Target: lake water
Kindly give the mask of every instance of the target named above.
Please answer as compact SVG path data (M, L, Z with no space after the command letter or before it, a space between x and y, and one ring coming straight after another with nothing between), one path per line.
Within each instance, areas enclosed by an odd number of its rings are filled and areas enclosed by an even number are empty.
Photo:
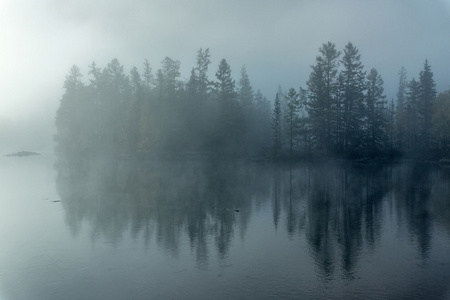
M22 158L0 157L0 299L288 299L450 299L450 170L424 164L404 163L391 166L360 166L341 163L297 164L293 166L237 161L172 161L168 162L92 161L61 161L55 166L54 156L49 154Z

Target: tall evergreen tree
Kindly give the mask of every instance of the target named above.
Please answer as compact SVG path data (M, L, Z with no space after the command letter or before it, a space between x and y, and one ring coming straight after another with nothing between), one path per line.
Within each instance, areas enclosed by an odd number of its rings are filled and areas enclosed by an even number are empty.
M407 116L406 115L406 95L408 86L406 70L403 66L399 72L399 79L397 93L397 107L395 115L396 127L396 135L397 147L402 150L405 144L405 126Z
M207 73L210 62L210 58L209 49L204 50L204 51L200 48L197 53L196 62L196 66L191 70L191 74L189 80L187 84L187 89L190 96L194 102L198 105L202 106L206 100L210 83L208 79Z
M394 99L391 99L390 105L389 105L387 113L387 122L386 127L388 152L391 156L394 152L395 132L395 111L396 111L394 103Z
M159 97L155 97L155 88L156 82L150 64L146 58L143 63L143 69L141 79L141 98L139 108L140 119L138 123L139 141L138 139L137 149L138 155L143 156L150 154L156 150L160 140L160 131L161 111L159 106L161 98Z
M235 82L232 78L231 73L231 68L225 59L221 59L218 70L215 75L217 79L215 92L219 106L218 127L218 139L215 144L219 146L225 151L237 152L241 150L242 144L240 144L242 141L244 130L244 125L242 113L238 100L238 94L235 88Z
M240 106L242 110L244 120L245 134L245 141L246 147L248 152L254 153L258 149L255 149L254 141L256 135L258 131L258 126L261 126L257 122L257 118L255 106L254 95L253 89L250 83L249 77L247 73L246 67L244 64L241 69L240 76L238 87L239 99Z
M152 69L147 59L146 58L143 64L144 65L143 78L143 82L145 87L149 90L153 87L154 83L154 77L152 73Z
M433 77L433 73L429 64L428 65L428 60L425 60L424 69L420 72L419 77L420 90L419 97L419 102L418 109L419 107L420 125L420 134L422 150L424 154L428 152L432 143L431 137L432 123L431 125L432 115L432 108L436 95L435 83Z
M272 114L272 130L273 148L274 156L278 158L281 153L282 147L282 117L281 104L278 93L277 92L276 97L274 102L274 106Z
M342 103L343 133L343 150L348 153L357 153L361 150L363 133L364 102L365 74L364 68L360 60L360 55L358 49L349 42L344 49L344 55L341 61L343 68L340 74L342 77Z
M181 99L184 88L182 82L178 79L180 76L180 62L169 57L165 57L161 62L161 67L156 74L156 88L155 86L157 100L156 109L158 111L157 118L158 130L160 133L160 142L162 149L172 152L175 151L181 151L185 146L185 128L182 117L183 109L181 105Z
M406 113L405 128L405 152L409 155L416 155L418 152L419 144L419 112L420 90L420 83L413 78L408 85L408 89L406 98L405 109Z
M219 102L226 102L231 103L237 101L237 93L235 89L235 81L232 79L230 66L225 59L222 59L219 65L218 71L215 73L217 79L216 86L216 91L218 98Z
M310 117L312 130L316 143L316 146L320 149L330 150L335 147L336 139L336 134L335 130L338 116L336 115L337 109L336 97L337 91L337 75L339 64L338 59L341 53L335 49L334 43L328 42L319 49L320 55L316 57L316 65L312 66L312 71L307 83L308 89L308 112Z
M256 116L254 122L255 131L252 140L255 145L255 150L262 150L269 149L271 142L271 105L270 101L264 96L263 96L262 92L258 89L255 94L254 100L255 102L255 114Z
M254 101L254 94L247 72L246 67L244 64L241 69L239 84L239 98L241 105L244 110L249 110L253 107Z
M94 114L93 103L89 97L89 93L81 79L82 77L79 67L74 65L71 69L65 80L64 85L65 92L61 100L60 105L56 113L55 124L57 131L54 137L56 144L56 154L63 155L67 158L76 156L89 154L92 149L94 141L93 131L94 123Z
M114 156L123 154L126 150L127 146L126 125L126 114L131 96L132 91L129 78L124 72L123 66L115 57L102 71L102 75L99 102L100 109L103 113L99 122L99 148L108 149Z
M299 116L300 104L299 99L299 95L294 88L291 88L286 96L287 104L287 111L285 117L284 115L285 121L285 134L286 140L289 150L290 155L292 155L297 140L299 135L299 123L300 119Z
M141 133L140 131L140 127L143 109L144 99L143 82L139 73L136 67L133 67L130 72L130 82L132 90L131 98L128 102L124 126L126 143L128 147L128 151L134 154L136 153Z
M205 51L200 48L197 54L197 64L195 69L198 75L197 74L198 82L198 90L200 97L204 100L205 100L208 90L210 83L208 79L207 73L210 62L211 64L210 57L209 49L208 47Z
M366 133L365 144L368 150L368 153L374 154L382 152L387 140L386 131L385 127L387 120L385 95L384 94L383 81L376 69L372 68L367 76L367 80L366 85L367 87L365 101L365 107L366 117L365 122L366 124L365 129Z
M303 149L306 153L310 153L312 149L311 126L308 116L307 110L308 106L308 91L300 86L299 97L300 110L299 115L299 136L300 140L303 145Z
M450 158L450 90L441 93L436 97L435 104L433 107L433 117L432 121L433 125L433 137L435 141L436 145L437 154L441 157Z

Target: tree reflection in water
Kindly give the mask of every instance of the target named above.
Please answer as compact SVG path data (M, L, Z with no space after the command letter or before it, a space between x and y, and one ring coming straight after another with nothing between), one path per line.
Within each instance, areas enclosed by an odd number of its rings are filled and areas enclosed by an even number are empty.
M58 172L57 185L66 213L66 221L74 235L78 232L86 219L92 229L92 238L102 236L114 245L119 241L124 231L131 230L133 236L143 238L147 246L154 233L158 245L177 255L181 236L186 233L200 265L208 262L208 239L212 237L220 258L225 258L229 250L229 246L238 224L243 236L250 217L252 203L257 204L259 200L254 198L266 193L270 185L263 181L260 173L255 171L256 165L243 164L237 161L167 161L163 162L149 161L117 161L105 159L99 159L87 161L81 160L60 160L55 164ZM260 174L257 178L251 174Z
M395 212L399 225L406 224L422 258L426 259L430 249L432 220L437 219L450 234L450 177L450 172L428 164L408 163L391 166L323 163L324 164L307 164L274 171L273 195L272 206L274 226L278 227L282 206L286 215L287 230L290 235L297 229L301 235L303 229L309 245L310 251L322 278L331 280L336 270L340 270L343 277L349 279L354 278L362 248L375 249L381 238L383 219L390 213ZM391 205L395 201L395 210ZM382 204L387 204L385 209Z
M355 278L362 248L375 249L381 240L383 219L393 213L401 226L406 224L422 259L426 259L432 246L431 227L436 223L450 234L449 172L431 166L411 163L394 166L361 166L342 163L302 164L293 166L251 163L233 160L173 161L134 161L99 159L93 160L59 159L56 167L58 172L57 185L66 214L66 223L75 236L86 222L94 240L101 236L113 245L119 242L127 230L137 240L142 240L148 248L152 239L167 252L177 257L183 237L187 237L199 267L208 265L211 251L215 251L220 259L226 259L230 250L230 245L238 233L243 240L253 213L271 203L273 225L276 231L285 230L291 240L303 235L309 246L309 250L320 276L327 281L336 275L350 280Z

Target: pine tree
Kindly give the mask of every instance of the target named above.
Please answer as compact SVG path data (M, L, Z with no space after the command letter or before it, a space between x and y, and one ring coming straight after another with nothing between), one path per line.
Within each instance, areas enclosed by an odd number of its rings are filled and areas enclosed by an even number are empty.
M365 71L363 71L363 66L360 60L360 55L358 49L349 42L344 49L344 55L341 61L343 68L340 74L342 77L342 103L343 133L343 137L344 141L343 146L344 151L348 153L355 154L359 152L362 147L364 107L363 101L364 97L365 83Z
M303 145L305 153L310 153L312 148L311 128L309 120L307 111L308 99L308 91L300 86L299 99L300 108L299 119L299 136Z
M391 100L387 113L387 122L386 126L388 153L392 155L394 152L395 131L395 111L394 99L391 99Z
M105 138L105 146L112 150L112 155L121 155L127 150L126 114L131 96L131 87L129 77L125 75L123 66L115 57L103 70L102 76L107 88L102 93L102 97L103 109L107 112L103 124L102 133Z
M271 116L272 110L270 101L264 96L263 96L261 91L257 90L254 97L255 105L255 116L256 114L255 123L256 130L254 138L252 140L255 145L257 150L269 149L271 144L271 122L272 124ZM280 112L281 114L281 107Z
M435 141L436 145L437 154L441 157L450 158L450 90L448 90L439 94L436 99L433 108L433 117L432 121L433 125L433 137Z
M366 122L365 130L366 132L365 137L365 144L368 150L368 153L375 154L381 152L386 144L386 129L385 127L387 119L386 110L386 104L383 85L383 81L376 69L372 68L367 76L367 80L366 85L367 87L365 100L366 114L365 124Z
M94 138L92 135L93 131L92 129L94 125L93 119L94 113L93 104L88 97L88 91L81 80L82 76L79 67L73 65L65 79L64 86L65 92L61 100L60 105L56 113L55 124L57 131L54 137L56 144L56 153L60 156L64 156L67 158L74 157L78 155L86 154L90 151Z
M292 157L295 144L298 138L299 134L299 115L300 103L298 99L299 95L294 88L291 88L286 96L287 104L287 111L285 117L284 115L285 121L285 135L287 144L289 148L289 152Z
M186 85L186 101L184 101L183 116L185 120L187 145L191 150L202 150L204 142L207 136L211 136L212 121L211 117L212 113L211 101L209 101L209 94L210 82L207 75L208 68L210 63L210 58L209 49L203 50L200 48L197 53L196 62L196 66L192 68L190 77L188 82Z
M240 106L242 110L244 120L245 136L244 140L246 145L247 151L253 153L259 150L254 145L255 138L257 134L258 130L258 126L261 126L257 122L257 118L255 106L254 94L245 65L243 65L240 72L239 89L238 91L239 95L239 100Z
M222 148L221 150L231 152L240 152L242 145L242 140L244 132L244 125L242 113L238 100L238 94L235 88L235 82L231 76L231 68L225 59L222 59L219 65L219 68L216 74L217 81L215 85L216 87L215 91L218 103L219 110L218 121L218 138L216 145Z
M431 122L432 114L432 108L436 95L435 83L433 78L433 74L427 60L425 60L424 69L420 72L419 79L420 88L419 97L419 103L418 108L419 110L420 122L419 126L421 143L423 154L427 154L430 149L430 145L432 144L431 135L432 126Z
M405 140L406 112L406 95L408 86L406 70L403 66L399 72L399 80L397 92L397 107L395 115L396 131L396 136L397 146L401 151L405 145Z
M413 78L408 84L408 88L405 105L406 118L405 127L405 152L410 155L418 153L419 133L419 109L418 111L420 96L420 83Z
M241 69L241 76L239 82L239 98L241 105L244 110L249 110L253 107L254 103L254 94L247 72L246 67L244 64Z
M144 101L143 84L140 74L135 66L130 70L130 82L132 90L131 98L127 103L127 108L124 127L125 133L125 137L126 143L128 147L128 152L135 154L137 150L138 145L141 133L140 132L140 126L142 117L143 105Z
M187 90L189 94L191 99L196 105L200 105L200 111L207 98L210 82L208 79L207 73L210 62L209 48L204 51L200 48L197 53L196 66L191 70L191 74L189 80L187 84Z
M158 130L160 133L160 144L162 150L173 152L180 151L185 147L185 135L182 115L183 111L181 99L184 88L183 83L178 79L180 76L180 62L169 57L165 57L161 62L161 67L156 74L156 85L155 89L157 102L155 106L157 113L157 118Z
M278 93L277 92L276 97L274 102L274 106L272 114L272 130L273 148L274 156L278 158L281 153L282 147L282 118L281 105Z
M216 83L216 91L219 101L225 103L232 103L237 101L237 94L235 88L235 82L232 78L231 73L231 69L229 65L225 59L222 59L219 65L218 71L215 74L218 81Z
M321 55L316 57L316 65L312 66L312 71L307 83L308 89L308 104L307 108L311 123L311 129L315 139L317 148L321 149L330 150L336 146L336 127L338 115L336 115L337 109L336 97L337 95L337 75L339 64L338 59L341 53L336 50L333 43L328 42L319 49Z
M152 73L152 69L147 59L146 58L143 64L144 65L143 78L143 83L147 90L150 91L152 88L154 84L154 77Z
M207 73L210 62L211 64L210 57L209 48L205 49L204 51L200 48L197 54L197 64L195 70L197 72L198 84L198 90L201 100L206 100L208 90L210 83L208 79Z
M158 128L158 123L160 116L160 110L158 110L157 102L158 98L154 95L155 82L155 78L152 73L152 69L147 59L145 59L143 65L142 79L141 81L143 102L140 109L141 111L141 117L138 125L139 127L140 136L137 148L139 155L146 155L155 151L160 139Z

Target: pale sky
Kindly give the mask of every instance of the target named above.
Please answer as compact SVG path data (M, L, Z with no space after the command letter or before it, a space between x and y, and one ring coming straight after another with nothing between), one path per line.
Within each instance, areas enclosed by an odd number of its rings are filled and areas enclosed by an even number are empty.
M219 61L226 58L237 81L241 66L245 63L254 90L260 89L272 101L279 84L284 89L304 87L319 48L324 43L332 41L340 51L350 41L360 50L361 60L367 70L375 66L385 81L385 91L388 99L395 97L399 69L405 65L409 79L417 77L427 58L434 74L438 92L450 88L450 0L389 0L307 1L231 0L223 1L199 0L0 0L0 143L11 140L5 132L9 130L18 130L19 134L29 133L37 140L50 141L52 132L44 131L52 126L55 111L63 93L62 84L71 66L77 64L88 81L87 67L93 60L102 68L115 57L123 64L127 73L134 66L141 68L144 60L148 59L155 72L160 66L160 61L166 56L180 60L182 77L188 78L190 69L194 66L196 53L199 48L211 48L210 80L214 77ZM38 147L39 142L34 141L29 147ZM40 126L33 124L38 119Z

